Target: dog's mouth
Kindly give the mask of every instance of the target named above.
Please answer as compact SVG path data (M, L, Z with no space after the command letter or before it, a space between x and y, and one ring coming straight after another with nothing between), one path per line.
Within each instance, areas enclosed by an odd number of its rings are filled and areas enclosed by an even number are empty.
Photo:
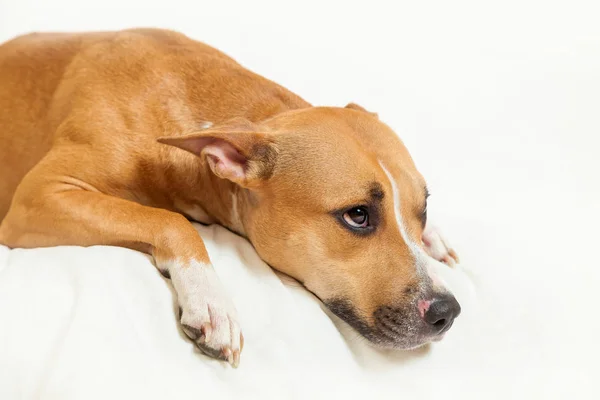
M333 299L324 302L328 309L334 314L341 319L371 343L379 347L407 350L414 349L433 341L441 341L452 325L452 321L444 325L440 330L426 323L420 315L415 304L408 304L403 307L380 306L373 314L371 323L359 315L356 309L348 299Z

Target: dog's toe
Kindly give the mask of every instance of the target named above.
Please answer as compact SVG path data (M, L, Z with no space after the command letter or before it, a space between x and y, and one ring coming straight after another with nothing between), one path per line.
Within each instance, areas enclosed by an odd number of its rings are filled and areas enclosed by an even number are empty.
M226 361L236 368L239 364L242 338L240 328L235 317L222 308L209 304L205 306L206 313L197 308L192 312L183 311L181 319L182 329L194 342L203 353L213 358Z
M459 263L459 258L456 252L451 247L439 229L428 224L423 233L422 240L426 251L431 257L452 267Z

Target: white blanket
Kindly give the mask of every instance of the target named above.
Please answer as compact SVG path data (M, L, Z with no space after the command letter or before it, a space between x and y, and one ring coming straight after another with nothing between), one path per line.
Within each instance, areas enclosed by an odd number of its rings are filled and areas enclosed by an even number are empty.
M433 398L471 395L475 398L562 398L573 391L590 396L592 371L582 361L571 363L579 357L577 343L562 343L545 329L558 329L568 312L557 299L546 308L542 288L523 288L537 292L527 301L517 285L507 286L512 270L488 269L488 278L509 275L494 286L475 270L451 270L440 264L439 270L461 301L463 312L443 342L411 352L374 350L339 320L333 322L313 296L286 278L282 280L260 260L249 243L220 227L198 227L219 274L238 309L246 341L240 368L236 370L200 354L177 327L173 293L169 282L158 273L146 255L125 249L106 247L65 247L30 250L10 250L0 246L0 399L163 399L182 395L186 397L286 399L327 398L334 394L348 398ZM547 316L547 308L559 310Z
M466 345L460 337L465 331L470 307L463 301L465 312L445 341L431 348L410 352L383 352L374 350L340 321L336 321L346 336L342 335L315 298L288 278L280 278L260 260L248 242L218 226L198 227L219 274L238 309L246 341L240 368L235 370L198 352L177 326L172 286L157 271L146 255L125 249L98 246L90 248L66 247L31 250L10 250L0 246L0 398L49 399L170 398L175 395L205 396L210 393L215 398L313 398L335 393L357 395L361 389L368 393L385 390L391 376L405 388L421 384L414 379L419 370L442 368L441 360L454 364L452 348ZM471 297L468 281L463 274L440 265L441 271L454 287L463 285L463 292L458 293L460 300ZM440 389L435 384L426 390L434 394ZM380 381L381 388L367 387Z

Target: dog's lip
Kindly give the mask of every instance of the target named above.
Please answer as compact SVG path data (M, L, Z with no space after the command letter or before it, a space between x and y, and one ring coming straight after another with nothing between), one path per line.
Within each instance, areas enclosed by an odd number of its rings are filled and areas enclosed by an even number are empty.
M438 333L434 334L420 334L416 341L418 344L414 345L414 346L402 348L404 350L409 350L413 349L418 348L432 342L437 342L441 341L445 338L446 334L451 328L453 324L453 320L451 323ZM388 339L394 340L399 338L394 335L390 336L391 335L384 335ZM391 331L396 334L398 332L393 331ZM391 345L394 347L394 344Z
M443 340L445 336L445 332L444 332L432 337L431 340L432 341L437 342Z
M414 321L415 325L410 327L406 332L394 328L402 328L384 323L378 326L362 322L368 328L365 332L355 325L356 321L350 320L344 315L339 315L330 306L331 303L322 300L313 291L303 286L310 292L334 315L366 339L370 343L377 347L388 348L392 348L400 350L410 350L415 349L433 342L438 342L442 340L453 325L454 320L444 327L441 331L437 332L423 322L421 317L418 321Z

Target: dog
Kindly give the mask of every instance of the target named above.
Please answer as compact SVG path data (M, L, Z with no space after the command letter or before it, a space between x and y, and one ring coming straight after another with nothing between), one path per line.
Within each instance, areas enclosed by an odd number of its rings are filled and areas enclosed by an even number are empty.
M408 350L442 338L460 312L460 305L431 267L439 261L453 266L459 259L441 235L427 220L427 186L401 140L378 116L353 103L343 107L315 107L279 85L249 71L222 52L175 32L155 29L136 29L116 32L28 34L0 45L0 243L12 248L107 245L127 247L151 255L158 270L171 281L177 295L182 330L208 355L238 366L244 340L233 303L227 297L214 270L202 240L189 221L220 225L248 239L264 262L299 281L331 310L370 342L379 346Z

